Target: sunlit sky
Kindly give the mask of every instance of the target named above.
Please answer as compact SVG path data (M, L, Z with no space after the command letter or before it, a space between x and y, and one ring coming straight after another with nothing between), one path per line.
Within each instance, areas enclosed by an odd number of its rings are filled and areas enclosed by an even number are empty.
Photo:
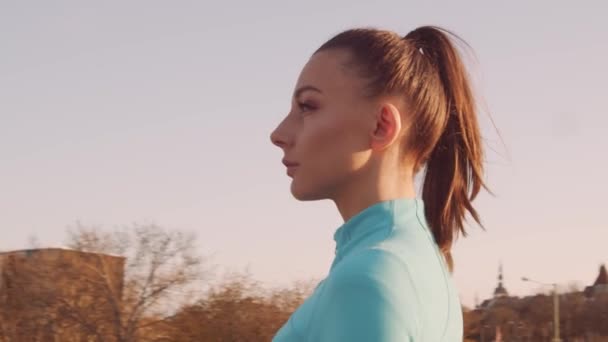
M504 263L506 289L517 295L531 294L542 288L519 280L524 275L545 282L591 284L601 263L608 262L608 225L606 221L608 122L606 107L608 46L607 2L508 1L496 4L485 1L436 2L432 1L258 1L147 1L0 1L0 250L27 248L29 237L35 235L42 246L62 246L67 227L77 222L110 228L135 222L154 222L168 228L197 232L201 254L214 254L211 261L224 269L249 270L254 277L268 284L289 284L292 280L325 277L334 254L333 231L343 223L332 201L299 202L289 195L289 180L281 163L282 152L270 143L269 134L287 112L297 76L313 50L342 29L364 26L392 29L403 35L420 25L433 24L451 29L469 41L477 56L468 60L478 93L489 110L481 119L488 150L487 181L496 196L484 194L476 201L487 231L472 226L470 237L457 241L455 278L464 304L473 305L475 296L486 299L494 289L499 261Z

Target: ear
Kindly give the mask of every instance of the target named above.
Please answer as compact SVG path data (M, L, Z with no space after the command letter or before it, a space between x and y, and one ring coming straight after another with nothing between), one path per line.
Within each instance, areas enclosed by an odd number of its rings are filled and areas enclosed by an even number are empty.
M374 150L384 150L393 144L397 139L401 131L401 116L399 110L393 105L389 103L384 103L375 116L375 126L371 135L371 148Z

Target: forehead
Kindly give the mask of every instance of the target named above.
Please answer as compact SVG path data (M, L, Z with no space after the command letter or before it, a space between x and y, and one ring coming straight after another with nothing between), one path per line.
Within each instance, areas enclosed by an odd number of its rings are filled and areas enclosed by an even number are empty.
M302 86L314 86L320 89L325 93L335 95L350 93L358 94L362 91L364 84L364 80L356 75L355 69L352 65L352 60L350 52L346 50L326 50L315 53L309 60L302 70L297 82L296 89Z

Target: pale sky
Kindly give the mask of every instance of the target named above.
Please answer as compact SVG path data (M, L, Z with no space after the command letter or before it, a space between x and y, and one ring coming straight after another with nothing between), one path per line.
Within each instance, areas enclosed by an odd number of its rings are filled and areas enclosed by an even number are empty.
M487 181L497 196L482 195L476 202L487 231L472 227L470 237L458 241L455 248L456 268L454 275L464 304L488 297L494 289L499 261L504 263L506 288L518 296L533 293L540 288L518 280L525 275L541 281L587 285L594 280L600 263L608 262L608 228L604 196L608 192L607 113L605 108L608 74L608 6L606 2L509 1L495 4L485 1L461 1L449 4L429 1L243 1L239 2L171 1L15 1L0 0L0 250L27 248L29 236L35 235L44 246L61 246L67 227L77 221L110 227L138 222L155 222L168 228L193 231L198 235L201 254L214 254L213 262L227 269L249 269L254 277L268 284L287 284L295 279L322 278L327 274L334 252L333 231L343 223L332 202L299 202L289 195L289 180L281 163L282 152L270 143L269 134L287 112L296 78L312 52L331 36L347 28L369 26L394 30L403 35L420 25L431 24L449 28L465 38L475 50L477 60L469 64L476 86L501 134L504 145L485 114L481 119L488 150Z

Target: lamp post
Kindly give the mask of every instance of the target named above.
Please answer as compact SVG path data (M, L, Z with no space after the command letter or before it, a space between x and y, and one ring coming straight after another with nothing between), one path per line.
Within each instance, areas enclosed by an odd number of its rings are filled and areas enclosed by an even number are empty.
M522 281L536 283L542 285L549 286L553 286L553 297L554 325L553 323L554 331L554 335L553 342L561 342L560 334L559 317L559 301L557 289L557 284L553 283L549 284L530 279L526 277L522 277Z

